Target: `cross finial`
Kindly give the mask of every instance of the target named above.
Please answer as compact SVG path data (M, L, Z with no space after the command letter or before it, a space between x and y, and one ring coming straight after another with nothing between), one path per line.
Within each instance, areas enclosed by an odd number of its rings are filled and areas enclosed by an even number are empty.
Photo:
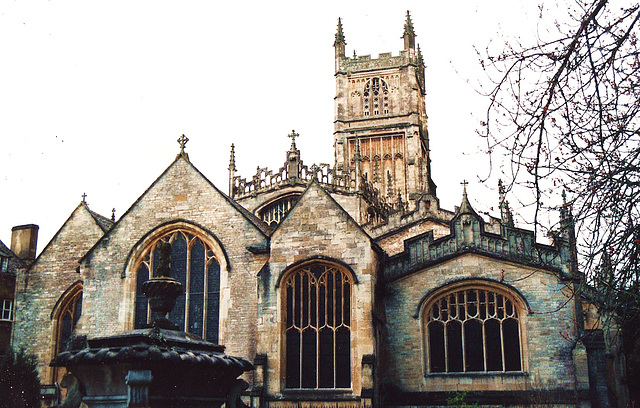
M465 180L467 179L463 180L464 181L459 184L463 185L463 189L466 194L466 187L469 183Z
M296 148L295 143L295 138L300 136L299 135L299 134L294 131L296 130L292 130L291 132L292 133L286 136L292 139L292 149L294 149Z
M82 203L85 203L86 205L86 199L87 195L88 194L84 193L82 195Z
M180 154L184 154L185 153L184 149L186 144L189 140L183 133L180 138L177 139L178 142L180 146Z

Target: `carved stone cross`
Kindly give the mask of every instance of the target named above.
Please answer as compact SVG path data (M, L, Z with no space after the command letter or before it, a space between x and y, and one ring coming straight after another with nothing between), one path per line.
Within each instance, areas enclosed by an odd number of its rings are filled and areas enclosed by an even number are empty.
M184 149L186 144L189 140L183 133L182 136L179 138L177 140L179 144L181 149L179 153L184 154Z
M292 139L292 144L295 144L295 138L300 136L299 135L299 134L294 131L296 130L292 130L291 134L287 135L289 137Z

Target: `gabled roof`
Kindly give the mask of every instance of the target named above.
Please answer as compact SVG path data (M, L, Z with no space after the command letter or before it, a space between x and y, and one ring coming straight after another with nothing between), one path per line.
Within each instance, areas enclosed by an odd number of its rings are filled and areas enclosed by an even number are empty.
M96 226L105 233L108 229L104 229L113 226L113 223L105 217L101 215L90 210L86 202L82 201L72 212L62 225L43 249L37 257L31 266L32 267L37 264L41 256L46 253L48 249L61 232L78 211L86 210L87 212L95 222Z
M81 263L102 241L108 237L115 228L142 200L147 194L170 170L174 166L180 161L183 161L193 170L212 188L226 201L246 219L259 231L268 239L273 230L257 217L233 200L220 190L191 163L186 153L179 153L174 160L133 203L124 213L111 227L92 247L80 260Z
M13 258L17 258L17 257L0 239L0 256Z

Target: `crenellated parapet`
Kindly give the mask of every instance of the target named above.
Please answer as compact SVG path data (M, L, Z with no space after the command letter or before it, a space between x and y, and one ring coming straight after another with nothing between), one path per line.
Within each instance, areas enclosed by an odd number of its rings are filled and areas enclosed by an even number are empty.
M401 50L398 56L393 56L392 53L380 53L377 58L372 59L370 55L365 55L349 57L342 57L338 59L337 73L354 73L387 68L396 68L405 67L411 65L418 66L420 62L418 56L415 52L410 52L407 50Z
M472 253L497 258L547 270L557 273L563 279L572 279L572 271L570 270L571 258L569 243L565 238L555 238L553 245L547 245L536 242L534 232L510 226L503 225L499 234L486 231L484 221L470 206L465 194L461 207L450 222L450 234L434 240L433 230L404 241L404 251L387 259L383 264L382 277L383 281L391 281L447 260L464 253Z

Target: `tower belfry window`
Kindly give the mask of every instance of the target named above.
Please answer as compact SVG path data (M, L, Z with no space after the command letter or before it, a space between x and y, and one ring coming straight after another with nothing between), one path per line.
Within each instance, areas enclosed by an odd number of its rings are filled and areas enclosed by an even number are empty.
M363 112L364 116L379 115L381 111L386 114L389 114L388 103L388 85L382 78L374 77L367 82L363 91Z

